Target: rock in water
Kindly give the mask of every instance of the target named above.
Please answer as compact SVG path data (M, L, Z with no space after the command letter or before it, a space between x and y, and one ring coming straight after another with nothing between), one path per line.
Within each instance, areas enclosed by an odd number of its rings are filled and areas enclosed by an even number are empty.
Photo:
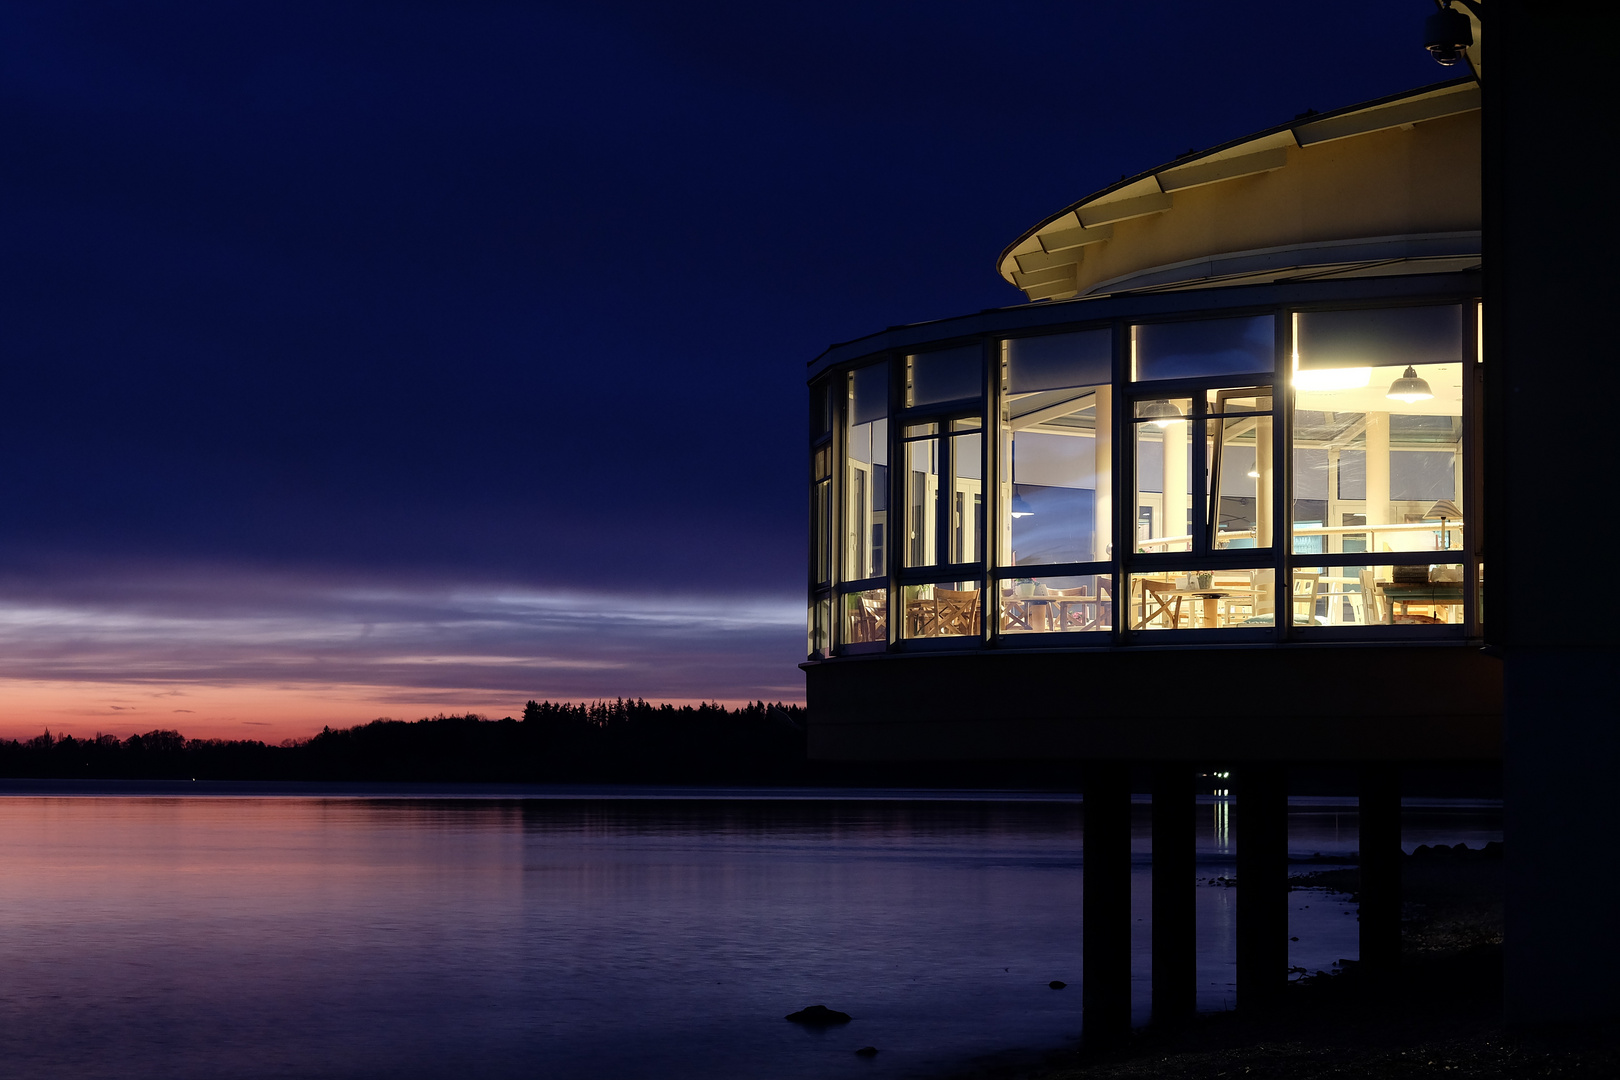
M856 1055L868 1058L875 1057L878 1053L877 1048L870 1046L866 1046L855 1050Z
M829 1009L823 1005L814 1005L787 1015L785 1019L810 1026L826 1026L847 1023L852 1019L848 1013Z
M1049 988L1056 990L1060 990L1065 988L1067 984L1065 982L1058 980L1049 981Z

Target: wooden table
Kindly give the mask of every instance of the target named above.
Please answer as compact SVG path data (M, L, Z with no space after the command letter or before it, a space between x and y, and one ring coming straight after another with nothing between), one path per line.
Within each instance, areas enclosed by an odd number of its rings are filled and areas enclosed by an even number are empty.
M1221 589L1217 588L1201 589L1161 588L1157 590L1160 595L1201 601L1199 616L1194 619L1195 627L1216 628L1220 626L1218 607L1219 601L1236 596L1253 594L1247 590ZM1172 629L1181 629L1179 612L1174 618ZM1135 628L1143 630L1147 617L1144 609L1143 619Z
M1035 629L1030 623L1032 605L1042 605L1045 628L1049 631L1053 629L1053 613L1055 608L1057 629L1064 632L1069 629L1069 611L1075 605L1096 605L1101 598L1088 594L1074 595L1033 594L1029 596L1009 595L1003 597L1004 610L1015 606L1020 609L1019 614L1008 613L1010 618L1031 632Z
M1464 582L1422 582L1410 583L1378 582L1377 586L1391 605L1400 605L1397 614L1404 616L1408 614L1408 606L1415 603L1433 608L1440 605L1450 606L1464 603Z

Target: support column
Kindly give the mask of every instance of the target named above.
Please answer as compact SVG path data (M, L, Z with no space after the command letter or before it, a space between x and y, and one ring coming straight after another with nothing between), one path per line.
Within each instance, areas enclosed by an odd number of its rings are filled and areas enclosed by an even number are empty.
M1192 766L1176 763L1157 766L1153 776L1152 829L1152 1020L1157 1025L1170 1025L1190 1019L1196 1010L1196 932L1195 887L1196 773Z
M1287 948L1286 771L1280 764L1251 764L1237 769L1237 866L1238 886L1236 927L1237 1005L1242 1010L1262 1009L1275 1003L1287 987Z
M1105 561L1111 559L1113 509L1112 504L1112 386L1098 387L1095 395L1094 470L1094 528L1092 560ZM1128 526L1134 530L1134 523Z
M1161 470L1163 518L1160 536L1180 536L1189 534L1190 483L1188 454L1191 421L1174 422L1161 429L1162 466ZM1191 550L1190 542L1178 550Z
M1359 835L1361 879L1359 922L1361 963L1368 976L1387 978L1398 970L1401 950L1400 920L1401 908L1401 791L1399 766L1390 762L1363 765L1359 793Z
M1089 763L1084 773L1083 829L1083 1039L1090 1046L1108 1046L1123 1040L1129 1034L1131 977L1130 966L1130 809L1129 768L1121 762Z

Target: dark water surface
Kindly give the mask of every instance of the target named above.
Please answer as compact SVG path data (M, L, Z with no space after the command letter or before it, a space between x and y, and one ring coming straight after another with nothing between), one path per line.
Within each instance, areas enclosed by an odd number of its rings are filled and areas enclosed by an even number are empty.
M943 1072L983 1056L1056 1047L1080 1034L1081 805L1075 798L893 793L523 789L477 799L419 790L389 796L262 787L246 797L222 789L47 785L8 782L0 799L0 1059L10 1074L49 1077L621 1077L787 1078L898 1077ZM1291 963L1315 969L1357 954L1354 912L1337 893L1294 892ZM1230 1005L1235 888L1198 886L1201 1008ZM1490 804L1431 803L1406 810L1406 848L1422 843L1500 839L1500 809ZM1349 854L1356 849L1354 800L1295 800L1289 844L1294 854ZM1139 805L1135 851L1136 1018L1147 1017L1150 920L1147 805ZM1223 799L1200 805L1199 877L1232 875L1237 813ZM850 1025L815 1033L782 1020L785 1013L818 1002L854 1014ZM868 1061L852 1052L870 1044L882 1052Z

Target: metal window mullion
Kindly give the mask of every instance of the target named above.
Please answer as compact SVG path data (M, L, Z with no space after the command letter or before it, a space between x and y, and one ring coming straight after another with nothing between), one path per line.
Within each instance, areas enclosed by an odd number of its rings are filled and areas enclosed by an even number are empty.
M1116 645L1123 645L1129 642L1130 598L1128 584L1136 518L1135 475L1135 429L1129 420L1131 393L1130 325L1122 319L1113 323L1112 408L1113 467L1111 479L1113 514L1111 526L1114 615L1111 642Z
M1294 390L1292 377L1293 331L1293 312L1285 308L1274 314L1275 342L1272 396L1273 442L1271 481L1274 591L1273 635L1275 639L1286 641L1293 636L1292 574L1293 560L1293 466L1292 435L1294 424ZM1337 477L1329 477L1329 485L1337 484Z
M999 539L1000 501L999 469L1001 425L1001 344L998 338L986 337L981 344L982 381L981 386L981 460L982 518L977 524L979 539L981 642L992 645L999 637L1000 617L999 591L994 571L997 554L993 537Z
M1208 474L1209 462L1207 428L1207 390L1198 390L1189 394L1189 447L1190 451L1189 474L1192 502L1190 518L1192 540L1189 553L1193 559L1208 556L1212 549L1213 540L1209 533L1209 498L1212 479ZM1168 504L1169 492L1164 497ZM1166 535L1172 535L1166 527Z
M1453 493L1463 496L1464 626L1466 637L1482 637L1483 631L1478 612L1480 546L1477 540L1482 535L1480 507L1476 500L1479 485L1474 482L1480 458L1478 443L1479 428L1476 419L1481 398L1479 383L1484 374L1482 364L1478 362L1478 315L1474 305L1463 305L1464 319L1462 369L1469 374L1463 380L1462 424L1463 490Z
M886 542L884 556L888 583L886 600L888 649L895 650L899 637L901 612L899 573L903 558L901 551L904 544L895 542L897 536L906 537L908 508L905 503L904 489L906 469L904 460L903 425L895 419L902 410L896 404L903 403L906 372L903 356L890 356L890 379L886 429L888 446ZM897 517L901 528L896 529Z

